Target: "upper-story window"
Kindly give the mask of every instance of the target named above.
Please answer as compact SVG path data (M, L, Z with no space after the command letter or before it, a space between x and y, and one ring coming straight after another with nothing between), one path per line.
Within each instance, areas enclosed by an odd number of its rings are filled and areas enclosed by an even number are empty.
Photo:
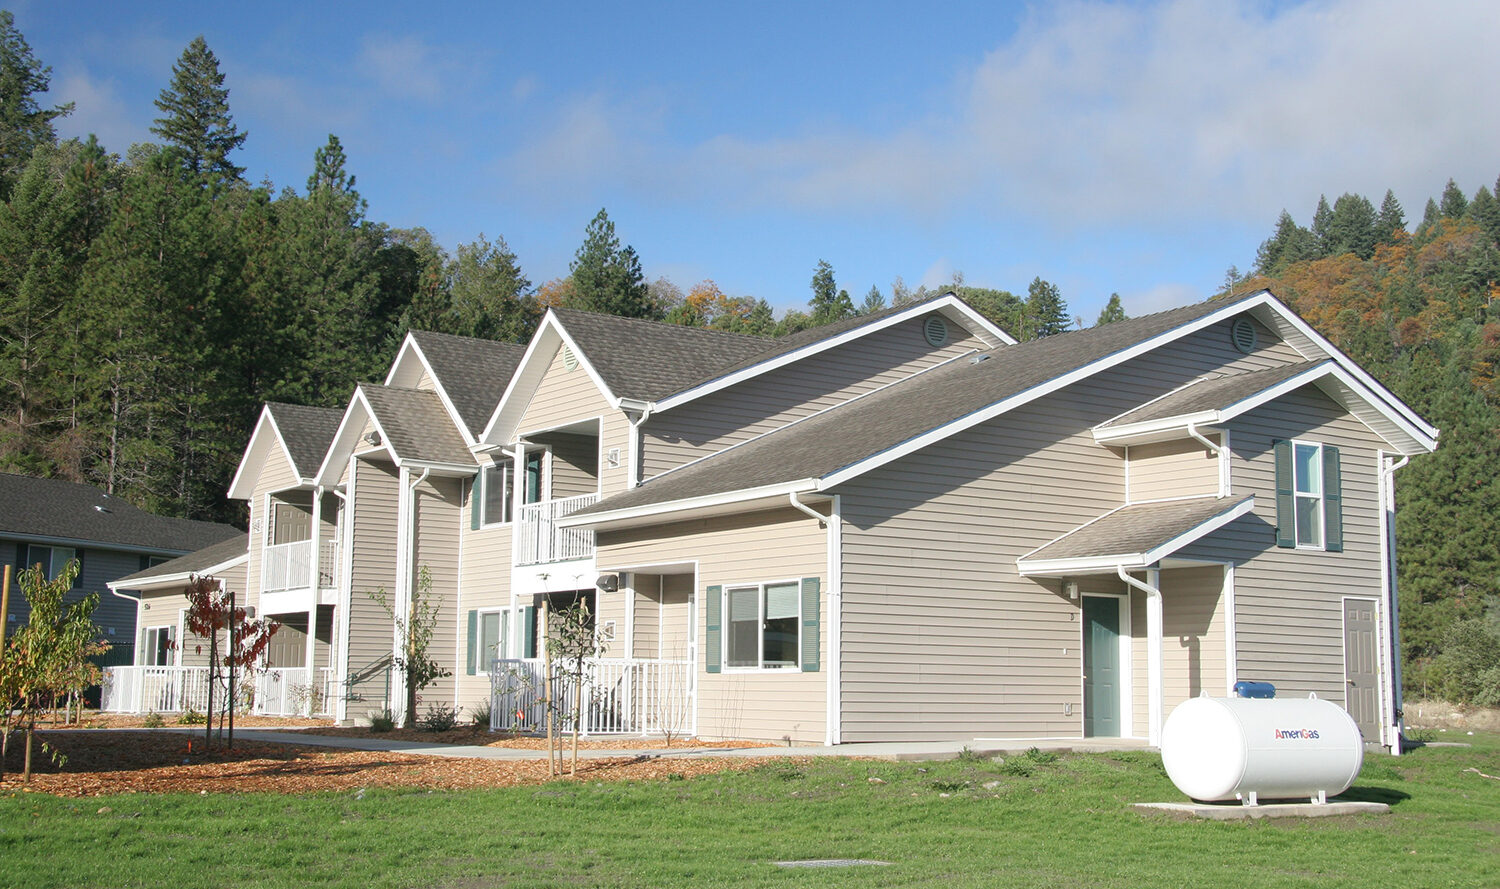
M523 503L528 504L537 503L545 498L545 466L546 450L528 450L525 455L523 470L524 485L523 496Z
M40 546L32 545L27 547L26 559L24 567L31 567L39 564L48 579L54 579L59 575L70 560L77 558L77 552L75 548L56 546Z
M1301 441L1276 441L1274 445L1276 478L1277 546L1338 552L1343 550L1340 453L1338 448L1317 442Z
M512 520L512 477L513 469L510 461L504 461L498 464L486 467L482 471L482 524L489 525L507 523Z

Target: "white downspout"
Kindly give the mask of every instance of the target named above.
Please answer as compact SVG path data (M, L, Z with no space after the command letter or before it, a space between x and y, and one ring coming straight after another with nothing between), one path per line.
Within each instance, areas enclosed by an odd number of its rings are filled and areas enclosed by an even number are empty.
M1188 435L1200 443L1213 454L1220 464L1219 480L1220 480L1218 496L1223 497L1228 496L1228 474L1224 456L1224 447L1201 434L1195 423L1188 423L1186 429Z
M639 483L641 462L641 451L643 444L643 433L641 429L651 414L653 405L648 403L640 411L636 418L628 421L630 430L629 454L627 456L627 489L636 487Z
M829 629L827 639L827 721L826 743L831 746L842 743L841 670L842 603L842 540L841 497L835 494L828 524L828 591L826 602Z
M333 671L333 680L330 687L322 687L322 677L319 673L316 680L325 692L331 692L337 704L324 700L329 712L340 722L346 719L345 695L338 690L342 688L347 672L347 647L344 641L348 634L347 629L341 634L338 629L340 621L348 625L348 593L352 588L352 534L353 512L348 494L336 488L326 488L341 501L342 507L336 520L334 532L338 561L335 578L335 608L330 627L331 636L327 664Z
M1146 593L1148 672L1148 744L1159 747L1163 705L1162 628L1162 595L1159 587L1159 570L1153 568L1147 573L1153 582L1149 584L1135 579L1121 565L1117 567L1117 576L1129 586Z
M131 641L135 651L135 666L144 665L144 655L141 632L144 628L143 606L144 602L144 593L138 597L125 595L113 587L109 587L111 594L115 596L135 603L136 608L135 639ZM7 620L7 615L0 615L0 620Z
M307 672L309 693L306 698L304 716L311 717L315 695L310 692L316 685L318 673L315 663L317 614L321 589L321 521L324 487L318 484L314 489L310 544L310 580L311 604L308 610L308 621L304 663Z
M1404 718L1400 713L1402 702L1402 670L1399 647L1396 635L1399 624L1395 524L1394 473L1409 462L1409 456L1404 456L1384 466L1386 459L1382 453L1380 458L1382 465L1379 488L1381 500L1379 516L1381 529L1381 572L1387 598L1386 607L1381 610L1387 623L1383 629L1381 649L1389 664L1391 685L1388 691L1388 726L1395 732L1388 747L1394 755L1400 755L1404 728Z
M796 491L789 493L789 501L791 506L819 521L820 527L826 527L829 517L816 511L806 504L799 500Z

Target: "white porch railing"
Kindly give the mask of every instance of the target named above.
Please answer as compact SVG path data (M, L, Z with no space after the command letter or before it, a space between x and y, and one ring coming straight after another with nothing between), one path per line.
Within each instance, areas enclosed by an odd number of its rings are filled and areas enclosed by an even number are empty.
M127 713L206 711L208 707L208 667L145 666L105 667L102 688L101 711ZM307 712L308 695L312 695L313 715L322 716L332 714L336 688L333 668L317 669L317 686L310 686L309 671L305 668L270 668L253 673L253 695L249 711L257 715L278 716L300 716Z
M599 501L599 494L587 494L566 498L546 501L522 506L518 515L516 556L517 564L524 565L588 558L594 554L595 536L593 530L572 528L565 529L556 527L556 520Z
M692 661L680 660L599 659L586 661L582 693L583 699L582 734L689 734L693 728ZM541 659L495 659L491 671L491 729L498 731L543 732L546 727L546 708L544 700L543 663ZM554 662L552 692L557 703L555 725L570 731L569 721L580 689Z
M305 540L289 543L267 545L263 547L261 565L261 588L264 593L309 588L311 583L311 568L312 540ZM321 539L319 543L319 560L320 588L328 589L334 588L338 561L338 549L333 539Z

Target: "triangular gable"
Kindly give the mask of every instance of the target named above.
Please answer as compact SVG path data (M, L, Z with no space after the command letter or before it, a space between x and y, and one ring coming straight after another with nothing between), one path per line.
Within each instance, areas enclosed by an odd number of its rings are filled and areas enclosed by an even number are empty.
M356 388L326 457L317 474L316 483L323 485L336 485L345 464L351 456L373 453L383 453L398 466L410 463L468 472L476 468L461 437L460 424L452 423L448 444L441 447L441 453L428 453L427 442L441 443L438 426L441 409L430 404L436 393L426 391L360 384ZM402 398L421 396L427 400L425 418L436 421L395 426L396 417L382 415L390 412L392 405L385 403L399 393Z
M345 464L354 454L384 453L393 462L398 462L398 456L389 444L389 437L380 426L379 421L360 387L356 387L325 459L316 476L317 484L328 486L337 484ZM378 436L378 443L364 440L367 427L371 427Z
M301 476L297 465L279 430L269 405L264 405L248 444L229 487L227 495L230 499L249 500L254 496L253 489L258 475L272 448L279 448L284 458L302 484L310 484L312 480Z
M410 331L406 336L385 380L386 387L427 389L435 392L469 448L476 445L484 426L495 409L500 395L513 374L524 348L517 344L422 331Z
M506 445L514 439L519 423L552 364L554 356L563 348L569 349L578 363L578 368L586 373L611 408L620 410L645 408L644 404L629 403L612 393L601 376L553 311L549 310L539 325L489 422L479 438L479 446L497 447Z
M660 400L652 407L655 412L666 411L761 375L850 343L862 338L932 312L937 312L983 339L990 339L992 346L1017 344L1013 337L952 293L943 296L887 311L876 320L855 326L831 336L821 337L797 348L782 352L771 350L772 354L762 360L751 359L721 375L703 381Z
M384 382L385 386L405 388L423 388L424 378L431 381L431 388L438 396L453 422L470 446L477 443L447 392L440 377L410 330L405 336Z

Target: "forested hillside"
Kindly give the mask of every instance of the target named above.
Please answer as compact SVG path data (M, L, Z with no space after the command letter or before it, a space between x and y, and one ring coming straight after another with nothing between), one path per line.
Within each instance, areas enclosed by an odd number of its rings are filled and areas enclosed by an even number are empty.
M1428 202L1421 222L1408 234L1402 207L1388 191L1378 211L1364 196L1345 194L1331 206L1321 199L1307 228L1284 212L1273 235L1261 246L1255 276L1235 285L1238 291L1267 286L1442 431L1438 452L1414 459L1397 473L1397 522L1401 621L1408 693L1427 693L1500 705L1500 410L1500 205L1488 187L1480 186L1471 199L1451 180L1441 196Z

